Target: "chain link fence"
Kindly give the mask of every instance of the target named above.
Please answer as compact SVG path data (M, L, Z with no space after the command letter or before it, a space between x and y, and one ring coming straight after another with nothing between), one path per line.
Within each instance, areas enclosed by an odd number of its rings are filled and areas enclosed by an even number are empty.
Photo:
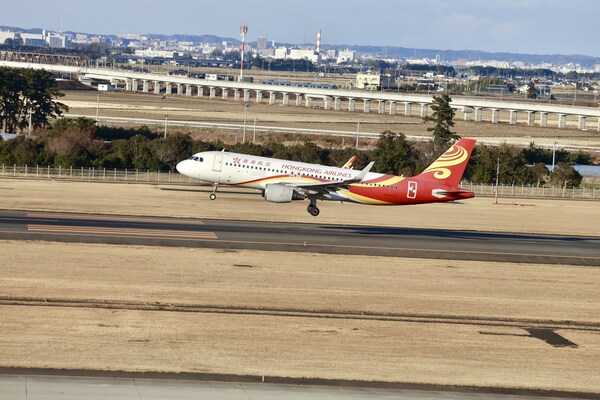
M0 169L0 177L11 178L64 180L95 182L117 182L163 184L197 184L201 182L177 173L142 170L81 168L68 167L70 168L43 166L30 166L2 165ZM516 185L501 185L497 187L498 197L533 198L562 198L596 200L600 200L600 190L595 187L588 188L584 187L579 188L571 187L552 187ZM471 190L476 196L491 197L496 196L496 187L492 185L475 184L463 181L462 187Z

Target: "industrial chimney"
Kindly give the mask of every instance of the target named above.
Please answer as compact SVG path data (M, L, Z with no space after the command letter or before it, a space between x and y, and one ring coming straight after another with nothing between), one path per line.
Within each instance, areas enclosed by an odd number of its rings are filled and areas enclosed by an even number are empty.
M321 30L319 29L317 29L317 42L316 53L319 54L320 54L321 44Z
M245 50L245 41L246 35L248 31L248 26L244 24L243 23L240 27L240 33L242 40L241 57L240 74L239 81L242 82L243 80L244 58Z

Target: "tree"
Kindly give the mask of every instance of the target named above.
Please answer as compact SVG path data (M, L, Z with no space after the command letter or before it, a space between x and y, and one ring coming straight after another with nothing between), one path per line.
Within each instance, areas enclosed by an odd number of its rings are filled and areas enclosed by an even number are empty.
M582 180L582 177L572 166L562 162L559 162L554 168L554 169L550 175L550 182L554 185L565 187L569 186L576 187L580 185Z
M384 173L396 175L413 175L415 166L415 154L413 148L406 139L405 135L401 133L396 133L388 130L381 133L375 150L373 156L374 166L374 170Z
M540 162L535 164L531 167L531 171L535 180L536 180L536 186L538 187L543 183L544 183L551 173L543 162Z
M59 117L67 107L53 99L63 95L58 88L56 81L49 72L42 70L35 70L31 69L23 70L0 67L0 121L4 126L5 132L13 132L18 129L22 130L28 126L30 114L33 128L49 127L49 118Z
M532 81L527 84L527 90L526 95L528 99L537 99L538 97L538 91L533 81Z
M451 128L455 125L453 120L455 113L450 104L451 100L450 96L446 94L442 94L441 96L433 96L433 103L431 107L433 111L432 116L423 117L424 123L431 122L435 123L435 125L426 129L433 134L434 158L440 155L445 151L452 141L461 138L456 133L451 131Z

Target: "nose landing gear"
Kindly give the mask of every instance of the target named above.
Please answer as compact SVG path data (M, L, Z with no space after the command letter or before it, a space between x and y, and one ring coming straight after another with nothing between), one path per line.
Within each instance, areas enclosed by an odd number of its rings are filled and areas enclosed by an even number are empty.
M218 188L218 184L214 184L213 186L213 190L211 194L209 196L210 200L215 200L217 196L216 195L217 190Z

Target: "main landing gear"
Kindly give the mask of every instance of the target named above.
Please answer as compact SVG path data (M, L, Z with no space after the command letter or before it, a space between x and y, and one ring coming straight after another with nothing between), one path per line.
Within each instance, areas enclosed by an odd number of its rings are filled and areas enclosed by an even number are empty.
M211 201L212 200L215 200L217 196L216 195L217 190L218 188L218 184L214 184L213 186L213 190L209 197Z
M319 215L320 211L317 206L316 203L316 198L315 196L311 196L310 198L309 196L310 203L307 207L307 210L309 214L315 217Z

